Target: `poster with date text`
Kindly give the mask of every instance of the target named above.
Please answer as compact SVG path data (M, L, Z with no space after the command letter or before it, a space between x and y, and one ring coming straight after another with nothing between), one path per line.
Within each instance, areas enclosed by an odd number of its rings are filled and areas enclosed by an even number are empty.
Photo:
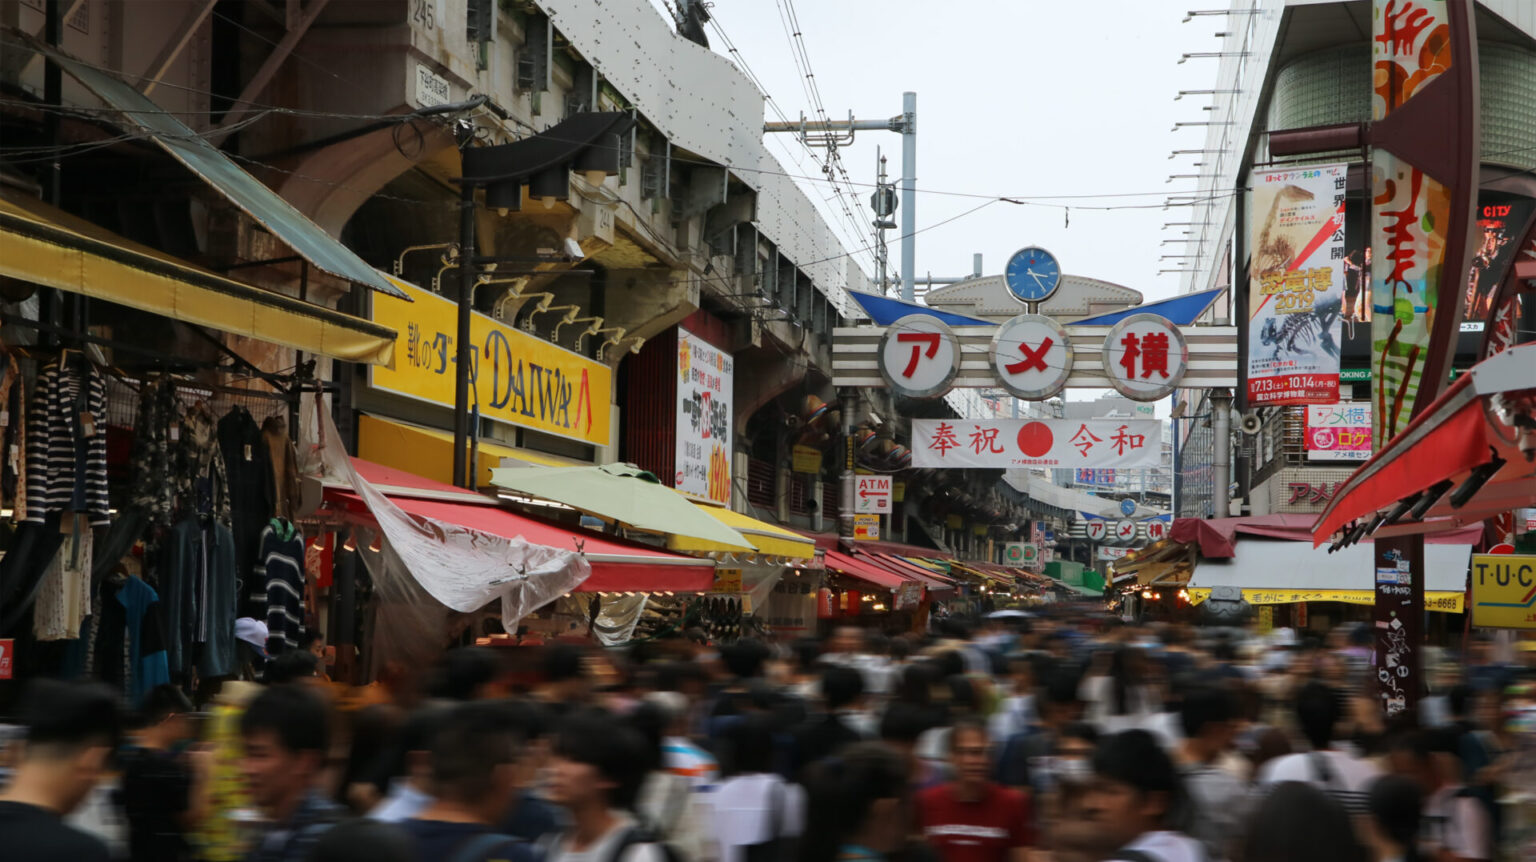
M1247 375L1247 394L1249 406L1327 404L1338 401L1346 261L1345 223L1346 163L1254 171L1251 199L1249 239L1250 260Z
M678 329L678 407L676 421L676 474L674 487L687 494L726 505L730 503L731 481L733 358L729 353L718 349L685 330Z

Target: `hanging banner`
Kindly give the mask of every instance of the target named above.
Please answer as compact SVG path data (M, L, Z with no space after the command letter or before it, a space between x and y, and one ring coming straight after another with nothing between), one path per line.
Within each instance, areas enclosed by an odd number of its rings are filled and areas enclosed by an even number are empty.
M1116 468L1157 466L1160 460L1162 423L1155 420L980 419L913 419L913 466L921 468L1006 468L1011 467Z
M477 313L472 313L470 325L475 361L471 374L471 404L477 404L483 417L599 446L609 446L612 372L608 366ZM409 302L379 293L372 294L372 320L399 331L393 362L389 366L369 365L370 386L417 400L453 407L455 402L457 309L453 301L395 280L395 284L413 299Z
M1250 230L1251 270L1249 290L1247 393L1250 406L1335 403L1338 399L1345 268L1345 191L1347 164L1342 163L1254 173L1250 202Z
M733 359L731 355L714 347L685 330L678 329L678 369L680 376L676 432L676 468L675 487L684 493L728 505L731 493L731 451L733 412Z
M1305 445L1308 461L1368 460L1372 454L1371 407L1370 402L1343 402L1333 405L1307 407Z

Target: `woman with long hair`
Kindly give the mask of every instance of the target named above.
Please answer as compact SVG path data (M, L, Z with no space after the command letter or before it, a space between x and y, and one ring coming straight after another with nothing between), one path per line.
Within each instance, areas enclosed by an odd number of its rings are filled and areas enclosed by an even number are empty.
M1282 782L1270 791L1250 818L1241 853L1241 862L1365 862L1369 857L1357 839L1349 815L1341 803L1317 787L1303 782Z

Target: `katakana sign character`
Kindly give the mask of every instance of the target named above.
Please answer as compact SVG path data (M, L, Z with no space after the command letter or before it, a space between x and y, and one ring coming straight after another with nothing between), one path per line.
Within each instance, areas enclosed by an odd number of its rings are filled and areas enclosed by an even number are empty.
M930 449L937 450L941 457L947 455L948 449L957 448L961 445L956 437L953 426L946 422L941 422L936 428L929 445Z
M998 443L997 439L1000 429L978 427L972 430L970 444L976 454L991 453L1002 453L1006 451L1004 447Z
M449 360L449 353L451 345L451 340L446 334L439 332L435 336L428 350L436 354L438 361L438 366L433 372L440 375L445 373ZM428 365L432 364L429 357Z
M1160 373L1165 380L1169 377L1168 367L1169 337L1165 332L1146 333L1141 342L1142 364L1142 378L1148 378L1154 371ZM1131 377L1135 376L1132 370Z
M1119 363L1125 370L1128 378L1135 379L1137 359L1141 356L1140 339L1133 333L1127 332L1120 342L1125 347L1125 351Z
M1095 443L1103 441L1086 428L1086 424L1082 424L1077 432L1071 437L1069 442L1080 450L1080 454L1085 458Z
M942 340L942 334L934 332L903 332L896 335L897 343L912 343L912 352L907 365L901 375L910 379L917 369L920 354L932 359L936 356ZM926 345L926 351L923 346Z
M1031 370L1048 371L1045 356L1054 343L1053 339L1046 337L1038 348L1033 350L1025 343L1021 342L1019 346L1023 358L1020 362L1005 365L1006 371L1010 374L1017 374Z
M1145 443L1145 435L1128 433L1128 426L1121 425L1111 440L1111 444L1116 450L1116 455L1123 456L1127 449L1138 449L1143 447Z

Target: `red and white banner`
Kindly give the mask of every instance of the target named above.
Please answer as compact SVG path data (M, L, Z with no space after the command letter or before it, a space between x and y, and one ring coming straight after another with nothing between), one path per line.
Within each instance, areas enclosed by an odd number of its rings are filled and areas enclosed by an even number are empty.
M1331 404L1338 401L1345 256L1345 206L1346 163L1254 172L1251 193L1249 315L1247 338L1247 389L1249 405Z
M1122 468L1157 466L1160 460L1162 423L1156 420L979 419L913 419L913 466L924 468L1007 468L1011 467Z
M1333 405L1307 407L1305 446L1308 460L1368 460L1372 453L1372 411L1370 402L1346 402Z

